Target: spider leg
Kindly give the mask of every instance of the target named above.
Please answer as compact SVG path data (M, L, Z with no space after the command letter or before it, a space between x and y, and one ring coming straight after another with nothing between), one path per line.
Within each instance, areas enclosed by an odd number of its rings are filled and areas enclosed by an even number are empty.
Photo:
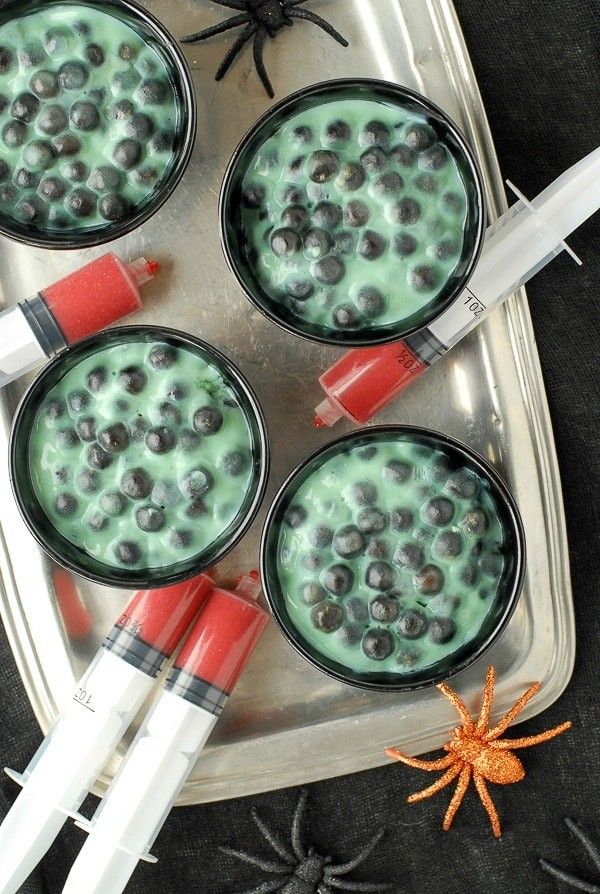
M540 858L539 863L542 869L559 881L576 890L590 894L600 894L600 886L581 880L542 858Z
M466 706L455 691L446 683L440 683L437 687L442 693L451 703L454 707L459 715L467 732L472 733L475 727L472 717Z
M349 892L354 891L375 894L379 894L379 892L386 892L392 890L392 886L375 883L356 881L340 880L335 878L328 879L327 883L330 888L336 889Z
M331 864L325 867L323 875L327 878L331 876L342 876L348 874L364 862L381 840L385 834L385 829L381 828L366 846L362 848L354 858L344 864L337 865Z
M290 17L304 19L318 26L344 47L348 47L349 43L335 28L319 16L307 10L295 8L288 8L287 13Z
M263 60L263 52L268 33L266 28L259 28L254 37L253 52L255 67L261 81L269 97L274 99L274 91Z
M454 755L450 754L442 758L435 760L423 760L409 756L394 748L387 748L386 755L403 763L414 768L429 771L433 771L446 769L454 763L455 759Z
M600 852L596 847L591 840L583 831L575 821L570 818L565 818L564 822L569 830L581 843L591 858L597 868L600 870Z
M444 831L448 831L461 804L468 788L472 773L471 765L465 764L462 769L456 789L448 807L443 823L443 827Z
M239 893L240 894L272 894L272 892L277 892L282 890L282 885L287 881L284 879L279 878L268 880L256 887Z
M487 732L484 736L484 741L488 742L499 737L507 729L529 701L535 696L541 687L541 683L534 683L517 701L513 706L493 729Z
M493 833L495 837L500 837L501 833L500 819L484 779L476 770L473 774L474 783L482 803L489 817L491 824Z
M223 852L255 867L267 872L279 875L285 875L289 874L290 870L289 866L283 866L277 863L263 859L239 850L226 846L219 849Z
M556 727L533 736L515 739L506 739L493 741L489 743L491 747L500 750L510 750L533 746L547 741L569 730L572 726L572 722L568 721Z
M230 18L220 23L195 33L184 36L181 40L182 43L192 43L204 40L225 32L239 26L250 22L250 16L247 14L242 14Z
M249 41L257 30L256 24L249 24L241 33L233 44L220 65L215 76L215 80L219 81L223 78L233 63L247 41Z
M285 846L261 818L258 814L255 808L251 809L251 817L266 840L277 854L287 863L291 866L296 866L296 860L293 855Z
M452 782L462 771L462 761L453 766L441 777L434 783L428 787L418 792L411 795L407 798L407 803L415 803L425 799L435 794L440 791Z
M304 816L308 794L308 789L302 789L293 818L291 833L291 840L293 852L299 861L303 860L306 856L306 852L301 839L301 828Z
M487 669L483 701L479 717L477 721L475 731L480 735L486 732L489 722L493 698L495 678L495 669L491 666Z

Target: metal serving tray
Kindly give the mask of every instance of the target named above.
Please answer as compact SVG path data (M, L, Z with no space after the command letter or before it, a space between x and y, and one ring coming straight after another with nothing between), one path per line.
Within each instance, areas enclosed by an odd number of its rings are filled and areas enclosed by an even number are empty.
M521 292L376 420L428 425L465 441L493 462L505 476L521 508L528 540L528 572L522 599L508 628L488 656L455 681L467 700L480 687L487 660L500 672L495 711L504 711L531 680L542 680L544 689L523 714L531 717L559 697L571 676L575 645L566 535L559 477L547 405L526 298ZM224 168L241 135L269 105L246 51L224 82L216 85L212 75L232 39L231 34L185 50L194 72L199 104L199 136L192 162L183 181L166 206L141 229L110 246L123 256L153 255L163 263L163 274L145 293L145 307L136 320L180 327L207 339L232 357L255 386L268 418L274 461L265 507L286 474L306 455L333 436L312 426L313 406L321 399L316 377L339 353L284 334L251 307L228 272L218 242L217 200ZM271 624L179 800L184 805L245 795L370 768L385 763L384 747L392 742L416 754L440 745L456 718L435 690L403 695L365 692L334 682L304 662ZM316 80L345 75L380 77L415 88L439 103L464 129L482 164L492 216L505 207L503 188L481 99L453 7L448 0L314 0L312 7L345 33L351 45L346 51L309 23L298 23L267 44L266 59L279 98ZM29 697L43 731L47 731L125 600L126 593L81 583L79 591L94 620L94 636L83 645L68 640L53 598L51 568L24 527L9 492L6 456L7 431L18 392L0 394L0 559L2 616ZM7 303L28 295L103 251L57 252L30 249L3 239L0 246L0 278ZM149 0L146 5L178 36L211 24L230 13L204 0ZM264 509L251 530L222 567L223 576L255 565ZM120 763L122 751L109 764L95 791L101 794Z

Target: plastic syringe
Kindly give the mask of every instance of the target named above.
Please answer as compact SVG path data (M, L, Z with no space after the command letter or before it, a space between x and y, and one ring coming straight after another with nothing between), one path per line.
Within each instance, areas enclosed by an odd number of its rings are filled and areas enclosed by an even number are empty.
M73 865L62 894L121 894L140 859L156 863L149 851L195 763L244 668L268 620L268 616L255 602L260 586L257 575L243 577L234 593L215 587L183 645L161 695L147 716L91 822L83 817L76 823L90 835Z
M332 426L343 416L358 424L364 424L475 328L494 309L564 250L581 263L563 240L600 207L600 146L565 172L530 203L509 183L519 200L488 229L481 256L468 285L452 305L427 327L401 341L378 347L355 349L346 353L320 377L319 381L327 396L316 409L315 426Z
M23 774L6 769L9 776L22 785L23 789L0 827L0 894L15 894L50 847L69 815L77 810L152 688L166 660L174 652L212 588L214 583L209 576L202 575L190 581L162 589L141 591L135 594L109 633L85 674L75 688L71 701L41 745Z

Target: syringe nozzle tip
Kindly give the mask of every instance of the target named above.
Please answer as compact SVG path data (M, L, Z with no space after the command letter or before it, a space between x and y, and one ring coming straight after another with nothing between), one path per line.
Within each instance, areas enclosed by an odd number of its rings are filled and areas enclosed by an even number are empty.
M325 422L319 415L315 415L314 419L313 420L313 424L315 428L320 429L326 427L326 423Z

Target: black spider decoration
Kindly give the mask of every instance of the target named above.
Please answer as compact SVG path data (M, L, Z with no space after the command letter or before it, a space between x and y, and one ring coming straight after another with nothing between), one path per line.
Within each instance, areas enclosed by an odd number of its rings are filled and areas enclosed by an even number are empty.
M558 880L572 889L590 894L600 894L600 884L596 884L582 880L549 862L541 857L539 862L543 870ZM564 822L571 833L580 841L587 852L590 856L596 868L600 871L600 852L590 839L576 823L571 818L565 818Z
M331 25L321 17L307 10L297 8L309 0L212 0L222 7L236 10L240 13L214 26L182 38L182 43L196 43L240 26L245 26L227 53L217 71L215 78L218 82L223 78L246 43L252 40L254 61L257 72L270 98L274 98L274 91L263 61L263 51L267 37L274 39L279 31L294 24L294 19L304 19L318 26L345 48L349 45L347 40Z
M259 816L254 808L251 812L252 818L264 838L280 858L281 862L268 861L239 850L222 846L221 851L276 877L240 894L269 894L274 891L283 894L334 894L338 891L372 893L390 891L392 886L375 883L347 880L343 878L364 862L383 837L385 830L380 829L367 845L360 850L353 859L343 864L333 864L331 856L320 856L312 846L307 850L303 845L301 828L308 795L307 790L302 790L293 818L291 832L291 849L281 841Z

